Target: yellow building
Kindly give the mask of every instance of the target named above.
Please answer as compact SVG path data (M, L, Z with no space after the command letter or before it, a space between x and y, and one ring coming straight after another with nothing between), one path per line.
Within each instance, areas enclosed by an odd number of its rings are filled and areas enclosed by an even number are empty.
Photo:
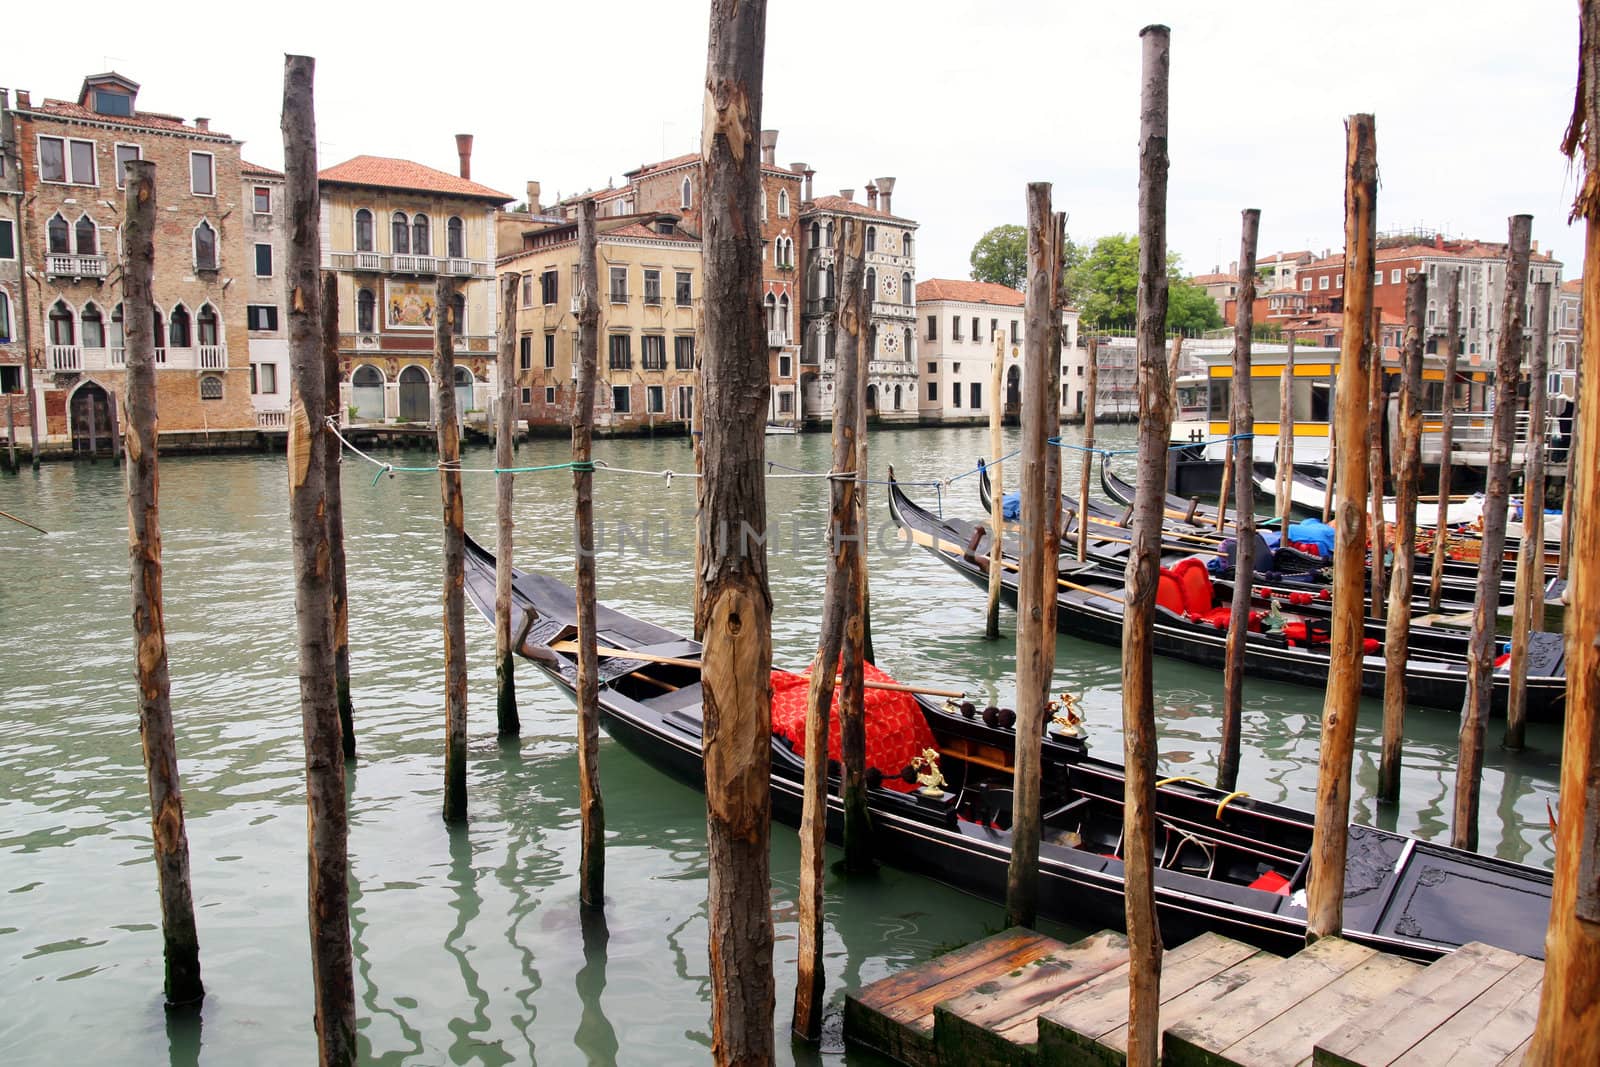
M460 412L486 411L496 354L497 302L494 280L496 210L512 198L470 180L470 138L459 137L460 175L454 175L405 160L360 156L320 172L324 268L338 274L342 399L357 421L434 422L435 400L432 365L439 284L444 278L456 281L456 386Z
M693 416L698 345L697 328L701 294L701 246L698 237L680 229L678 216L668 213L646 213L597 219L597 273L600 313L594 425L601 431L626 432L687 427ZM515 314L518 334L520 402L530 428L568 426L571 412L577 360L577 222L530 216L530 226L522 234L522 250L500 258L500 273L515 272L521 277Z

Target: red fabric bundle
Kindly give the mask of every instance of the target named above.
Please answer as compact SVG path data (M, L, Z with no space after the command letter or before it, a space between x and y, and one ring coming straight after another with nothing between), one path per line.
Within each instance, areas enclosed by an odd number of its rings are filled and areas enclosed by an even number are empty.
M864 696L867 767L877 767L887 779L897 776L925 749L937 747L934 735L914 697L910 693L868 688ZM771 674L772 694L772 729L775 734L788 740L797 754L804 758L806 707L810 683L809 669L803 675L774 669ZM835 686L829 723L828 757L832 760L841 760L839 689ZM886 674L869 663L864 665L864 677L870 681L894 681Z

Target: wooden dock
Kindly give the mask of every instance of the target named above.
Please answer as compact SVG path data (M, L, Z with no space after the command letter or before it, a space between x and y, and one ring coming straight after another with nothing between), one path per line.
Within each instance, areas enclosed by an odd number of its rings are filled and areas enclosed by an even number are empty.
M1347 1067L1449 1064L1519 1064L1535 1023L1543 963L1485 945L1472 943L1428 967L1338 938L1325 939L1286 959L1216 934L1206 934L1164 952L1161 981L1163 1061L1176 1067L1274 1067L1307 1064ZM917 1067L1006 1067L1013 1064L1121 1064L1125 1062L1128 998L1126 941L1119 933L1103 932L1070 944L1015 927L868 986L846 1002L845 1038Z

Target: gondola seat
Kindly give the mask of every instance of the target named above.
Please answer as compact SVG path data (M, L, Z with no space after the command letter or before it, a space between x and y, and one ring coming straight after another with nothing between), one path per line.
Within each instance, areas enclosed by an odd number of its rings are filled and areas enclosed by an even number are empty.
M1220 629L1227 629L1231 624L1231 605L1216 605L1214 584L1206 563L1196 556L1178 561L1172 568L1164 568L1161 573L1164 579L1170 577L1181 598L1182 609L1172 609L1192 621L1204 622ZM1258 632L1261 628L1261 612L1252 610L1248 615L1247 630ZM1158 585L1158 604L1162 590Z
M908 693L881 689L867 689L864 698L867 767L879 769L886 780L896 777L927 749L937 748L937 742L924 714L913 696ZM787 740L799 756L805 757L805 723L810 681L808 672L799 674L778 670L772 672L772 727L774 734ZM828 756L832 761L841 759L840 716L838 710L839 689L836 685L829 722ZM893 682L892 678L868 662L864 667L865 678L870 681Z

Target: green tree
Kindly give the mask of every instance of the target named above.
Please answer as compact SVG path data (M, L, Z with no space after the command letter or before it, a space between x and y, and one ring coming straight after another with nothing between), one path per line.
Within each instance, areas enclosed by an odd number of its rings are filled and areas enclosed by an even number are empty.
M1220 327L1225 324L1215 301L1205 289L1174 277L1169 283L1167 330L1187 333L1194 333Z
M1126 234L1115 234L1099 238L1075 268L1069 288L1075 293L1084 324L1093 328L1128 328L1135 325L1138 281L1138 237ZM1215 303L1202 288L1187 283L1181 278L1179 256L1168 255L1168 311L1166 329L1192 332L1220 327L1223 323Z
M970 253L971 279L1005 285L1020 290L1025 287L1027 270L1027 233L1024 227L1013 224L1005 224L993 228L980 237Z

